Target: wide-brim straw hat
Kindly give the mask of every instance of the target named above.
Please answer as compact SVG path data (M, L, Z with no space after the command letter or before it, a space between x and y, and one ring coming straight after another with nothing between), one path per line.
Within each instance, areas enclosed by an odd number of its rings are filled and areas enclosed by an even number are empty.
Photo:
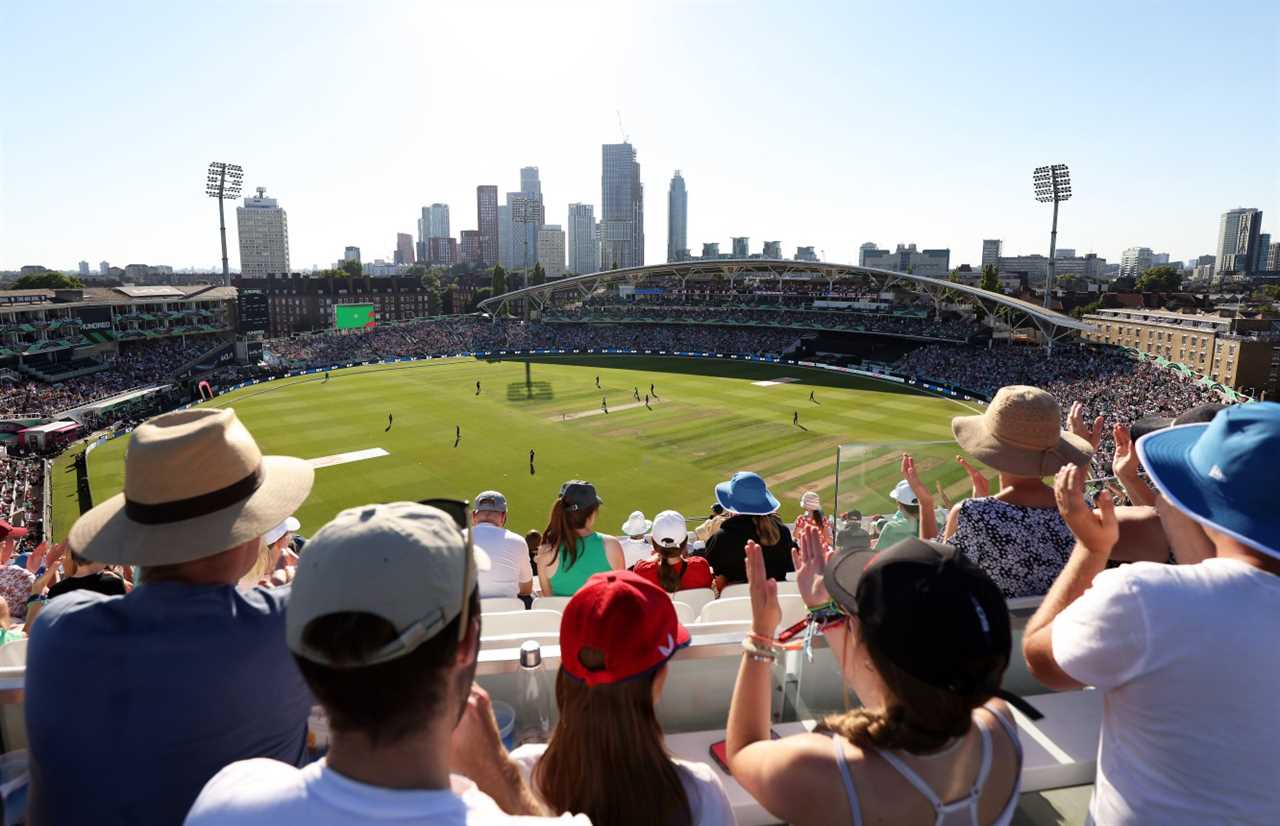
M1010 385L1000 389L982 414L952 418L952 431L959 446L984 464L998 471L1018 476L1039 478L1054 474L1065 464L1087 465L1092 454L1092 446L1086 439L1061 429L1061 411L1057 401L1048 392L1032 386Z
M265 456L232 408L179 411L155 417L135 429L126 453L124 490L81 516L72 527L68 540L72 551L90 560L110 564L156 566L177 564L208 557L262 536L298 509L311 491L315 472L308 462L293 457Z

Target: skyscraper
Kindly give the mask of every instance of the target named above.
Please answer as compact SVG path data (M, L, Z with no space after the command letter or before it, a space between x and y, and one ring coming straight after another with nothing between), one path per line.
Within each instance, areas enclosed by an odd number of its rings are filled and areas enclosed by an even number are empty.
M745 258L749 257L749 237L734 237L731 239L732 245L732 258Z
M480 260L480 253L479 234L477 230L464 230L460 232L459 252L461 264L477 264Z
M1123 250L1119 273L1121 277L1132 277L1136 278L1153 266L1154 256L1151 248L1141 247L1134 247Z
M509 257L513 269L533 268L537 260L538 229L545 223L545 216L541 197L520 193L508 193L506 207L510 212L510 224L511 228Z
M704 260L714 260L720 257L719 242L704 242L702 246L702 251L701 258Z
M281 274L286 275L290 273L286 211L277 204L277 199L265 197L265 188L258 186L256 197L244 197L244 205L237 208L237 217L241 274L243 278L264 278L269 274Z
M344 253L343 262L350 262L361 263L361 252L359 246L345 246Z
M643 193L635 150L628 142L618 144L606 144L602 146L602 240L602 269L642 266L644 262Z
M518 196L518 193L507 193L507 203L498 207L498 262L504 268L509 270L514 267L513 246L513 239L512 210L510 204L511 199Z
M411 265L415 263L414 243L413 236L407 233L397 233L397 242L394 257L394 263L402 265Z
M80 277L87 277L90 273L90 266L88 261L81 260L78 265L78 269Z
M559 225L544 225L537 230L537 263L541 265L548 280L564 277L565 271L565 234Z
M680 171L676 170L671 180L668 201L668 262L683 260L688 254L687 231L687 191Z
M1257 253L1252 270L1257 271L1268 270L1269 249L1271 245L1271 235L1268 233L1259 233L1259 239L1257 247Z
M1227 272L1244 273L1252 271L1257 261L1260 229L1262 214L1261 210L1250 208L1236 208L1223 213L1221 219L1217 255L1217 275Z
M763 252L762 257L768 259L781 259L782 255L780 241L765 241L763 247Z
M569 205L567 226L568 230L568 267L571 272L578 274L592 273L599 270L598 250L595 227L594 208L591 204L574 203Z
M110 266L108 261L102 260L99 264L99 274L105 276L110 275Z
M522 167L520 171L521 187L521 194L541 200L542 196L538 166Z
M424 213L427 217L429 226L428 238L447 238L451 236L450 225L449 208L447 204L435 203L428 208L424 208Z
M481 266L491 267L498 263L498 198L496 185L482 185L477 187L477 224L480 235Z
M998 265L998 260L1002 255L1002 241L998 239L983 239L981 262L981 266L994 265Z
M880 254L887 251L881 251L874 242L865 242L859 246L859 253L858 266L875 266L877 265L869 262L875 261ZM984 242L984 262L986 261L985 246L988 242Z

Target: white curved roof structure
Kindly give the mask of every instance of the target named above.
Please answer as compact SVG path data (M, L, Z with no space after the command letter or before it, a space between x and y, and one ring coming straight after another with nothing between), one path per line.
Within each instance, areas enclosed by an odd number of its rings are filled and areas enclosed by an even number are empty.
M930 277L875 268L835 263L764 259L724 259L719 260L672 262L579 275L514 290L482 301L479 306L487 312L498 313L505 311L513 300L527 299L539 309L554 305L556 293L576 293L578 298L586 298L599 287L617 283L638 283L655 277L671 277L683 280L715 280L764 279L825 281L829 283L851 277L872 279L881 291L901 284L930 296L936 306L945 301L964 300L979 306L987 313L1003 318L1013 327L1033 324L1050 342L1074 333L1092 331L1092 325L1021 299L990 292L977 287Z

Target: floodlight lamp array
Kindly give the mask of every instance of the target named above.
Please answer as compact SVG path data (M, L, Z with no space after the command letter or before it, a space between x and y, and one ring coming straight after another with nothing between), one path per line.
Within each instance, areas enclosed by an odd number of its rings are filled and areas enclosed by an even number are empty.
M243 180L243 170L241 166L222 162L211 162L208 167L206 179L206 192L210 197L219 198L235 198L240 194Z
M1071 194L1070 176L1068 166L1063 163L1038 167L1033 172L1033 179L1036 201L1043 202L1065 201L1070 198Z

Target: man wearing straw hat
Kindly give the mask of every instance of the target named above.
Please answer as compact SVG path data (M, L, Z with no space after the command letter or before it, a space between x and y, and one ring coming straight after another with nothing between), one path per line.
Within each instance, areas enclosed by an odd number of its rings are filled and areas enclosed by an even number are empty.
M68 537L72 552L97 563L138 565L141 584L128 595L111 597L83 590L52 600L37 621L27 655L26 714L32 762L32 820L54 823L179 823L205 782L229 761L266 756L295 765L302 761L312 697L285 645L285 611L289 590L237 589L237 582L265 553L264 536L296 510L310 493L315 473L303 459L264 455L232 409L202 409L163 414L135 428L126 454L124 490L81 516ZM93 793L84 793L85 777L94 777ZM97 711L80 714L88 701Z

